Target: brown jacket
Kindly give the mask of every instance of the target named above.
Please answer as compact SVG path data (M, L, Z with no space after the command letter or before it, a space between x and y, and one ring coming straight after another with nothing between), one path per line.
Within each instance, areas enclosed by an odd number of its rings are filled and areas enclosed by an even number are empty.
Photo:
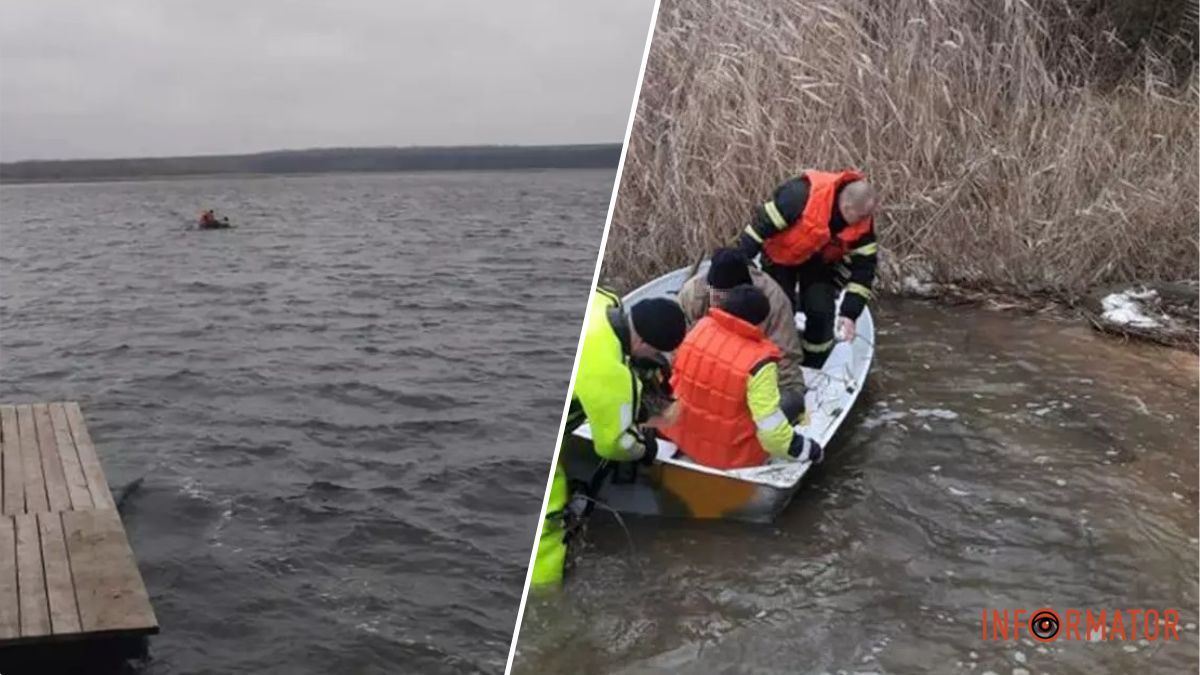
M784 358L780 365L781 374L789 365L799 364L803 358L791 302L780 286L766 274L751 266L750 271L753 284L766 295L770 303L770 312L763 328L768 337L784 352ZM709 306L709 289L704 273L693 276L685 283L679 292L678 299L687 319L689 328L707 313Z

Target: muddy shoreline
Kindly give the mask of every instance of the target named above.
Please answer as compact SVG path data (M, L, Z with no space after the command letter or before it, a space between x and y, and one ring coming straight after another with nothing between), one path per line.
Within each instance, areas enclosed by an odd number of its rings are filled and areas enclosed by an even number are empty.
M1147 342L1194 353L1200 353L1200 312L1196 282L1145 282L1100 286L1077 298L1071 298L1049 292L1032 293L946 283L920 282L909 277L898 287L880 291L880 298L895 297L927 300L951 306L970 306L995 311L1010 311L1084 322L1100 333L1126 341ZM1145 305L1156 320L1146 326L1113 319L1114 315L1106 307L1106 300L1115 297L1146 297Z

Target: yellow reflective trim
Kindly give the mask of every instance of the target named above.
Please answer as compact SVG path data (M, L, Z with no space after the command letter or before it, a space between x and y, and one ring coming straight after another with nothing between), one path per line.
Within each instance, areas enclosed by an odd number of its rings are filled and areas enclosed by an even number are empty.
M777 230L783 230L789 225L778 209L773 200L764 203L763 206L765 212Z
M780 408L781 398L778 383L778 363L770 362L759 369L747 382L747 404L751 415L758 425L756 436L765 451L774 456L785 456L793 434L792 430ZM764 428L760 420L768 420L778 414L778 421L772 428Z
M753 226L747 226L745 229L745 233L747 234L757 242L760 244L764 243L762 237L754 230Z
M868 256L877 254L878 246L877 242L872 242L863 246L850 251L851 255Z
M834 344L834 340L830 340L822 343L811 343L806 341L802 341L802 350L813 353L819 353L831 350Z
M633 411L631 403L625 402L620 405L618 416L619 416L619 426L622 428L628 428L632 426L633 422Z
M758 430L764 432L773 430L781 425L787 424L787 419L781 410L777 409L763 419L756 422Z
M629 451L635 446L636 439L627 432L621 436L619 440L619 444L622 450Z
M852 282L847 285L846 290L849 293L857 294L867 300L870 300L872 296L872 292L870 288L856 282Z

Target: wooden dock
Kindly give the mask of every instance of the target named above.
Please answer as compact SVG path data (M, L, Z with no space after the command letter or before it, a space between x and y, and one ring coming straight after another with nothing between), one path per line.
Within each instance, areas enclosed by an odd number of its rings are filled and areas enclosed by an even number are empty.
M158 624L94 446L86 428L78 404L70 403L0 405L0 647L64 639L143 636L158 633Z

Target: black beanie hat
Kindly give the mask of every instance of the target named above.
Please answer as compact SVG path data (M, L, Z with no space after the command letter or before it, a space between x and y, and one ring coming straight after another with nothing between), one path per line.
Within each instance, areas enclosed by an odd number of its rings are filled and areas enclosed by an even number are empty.
M630 310L630 317L635 331L650 346L662 352L670 352L675 350L683 340L686 330L686 321L683 311L677 303L667 298L649 298L633 305Z
M740 285L729 291L721 306L724 311L753 325L758 325L762 323L768 318L770 311L770 304L768 299L762 291L751 285Z
M707 281L710 287L719 290L725 290L733 288L739 285L752 283L747 261L744 255L736 249L724 248L717 250L712 257L710 266L707 275Z

